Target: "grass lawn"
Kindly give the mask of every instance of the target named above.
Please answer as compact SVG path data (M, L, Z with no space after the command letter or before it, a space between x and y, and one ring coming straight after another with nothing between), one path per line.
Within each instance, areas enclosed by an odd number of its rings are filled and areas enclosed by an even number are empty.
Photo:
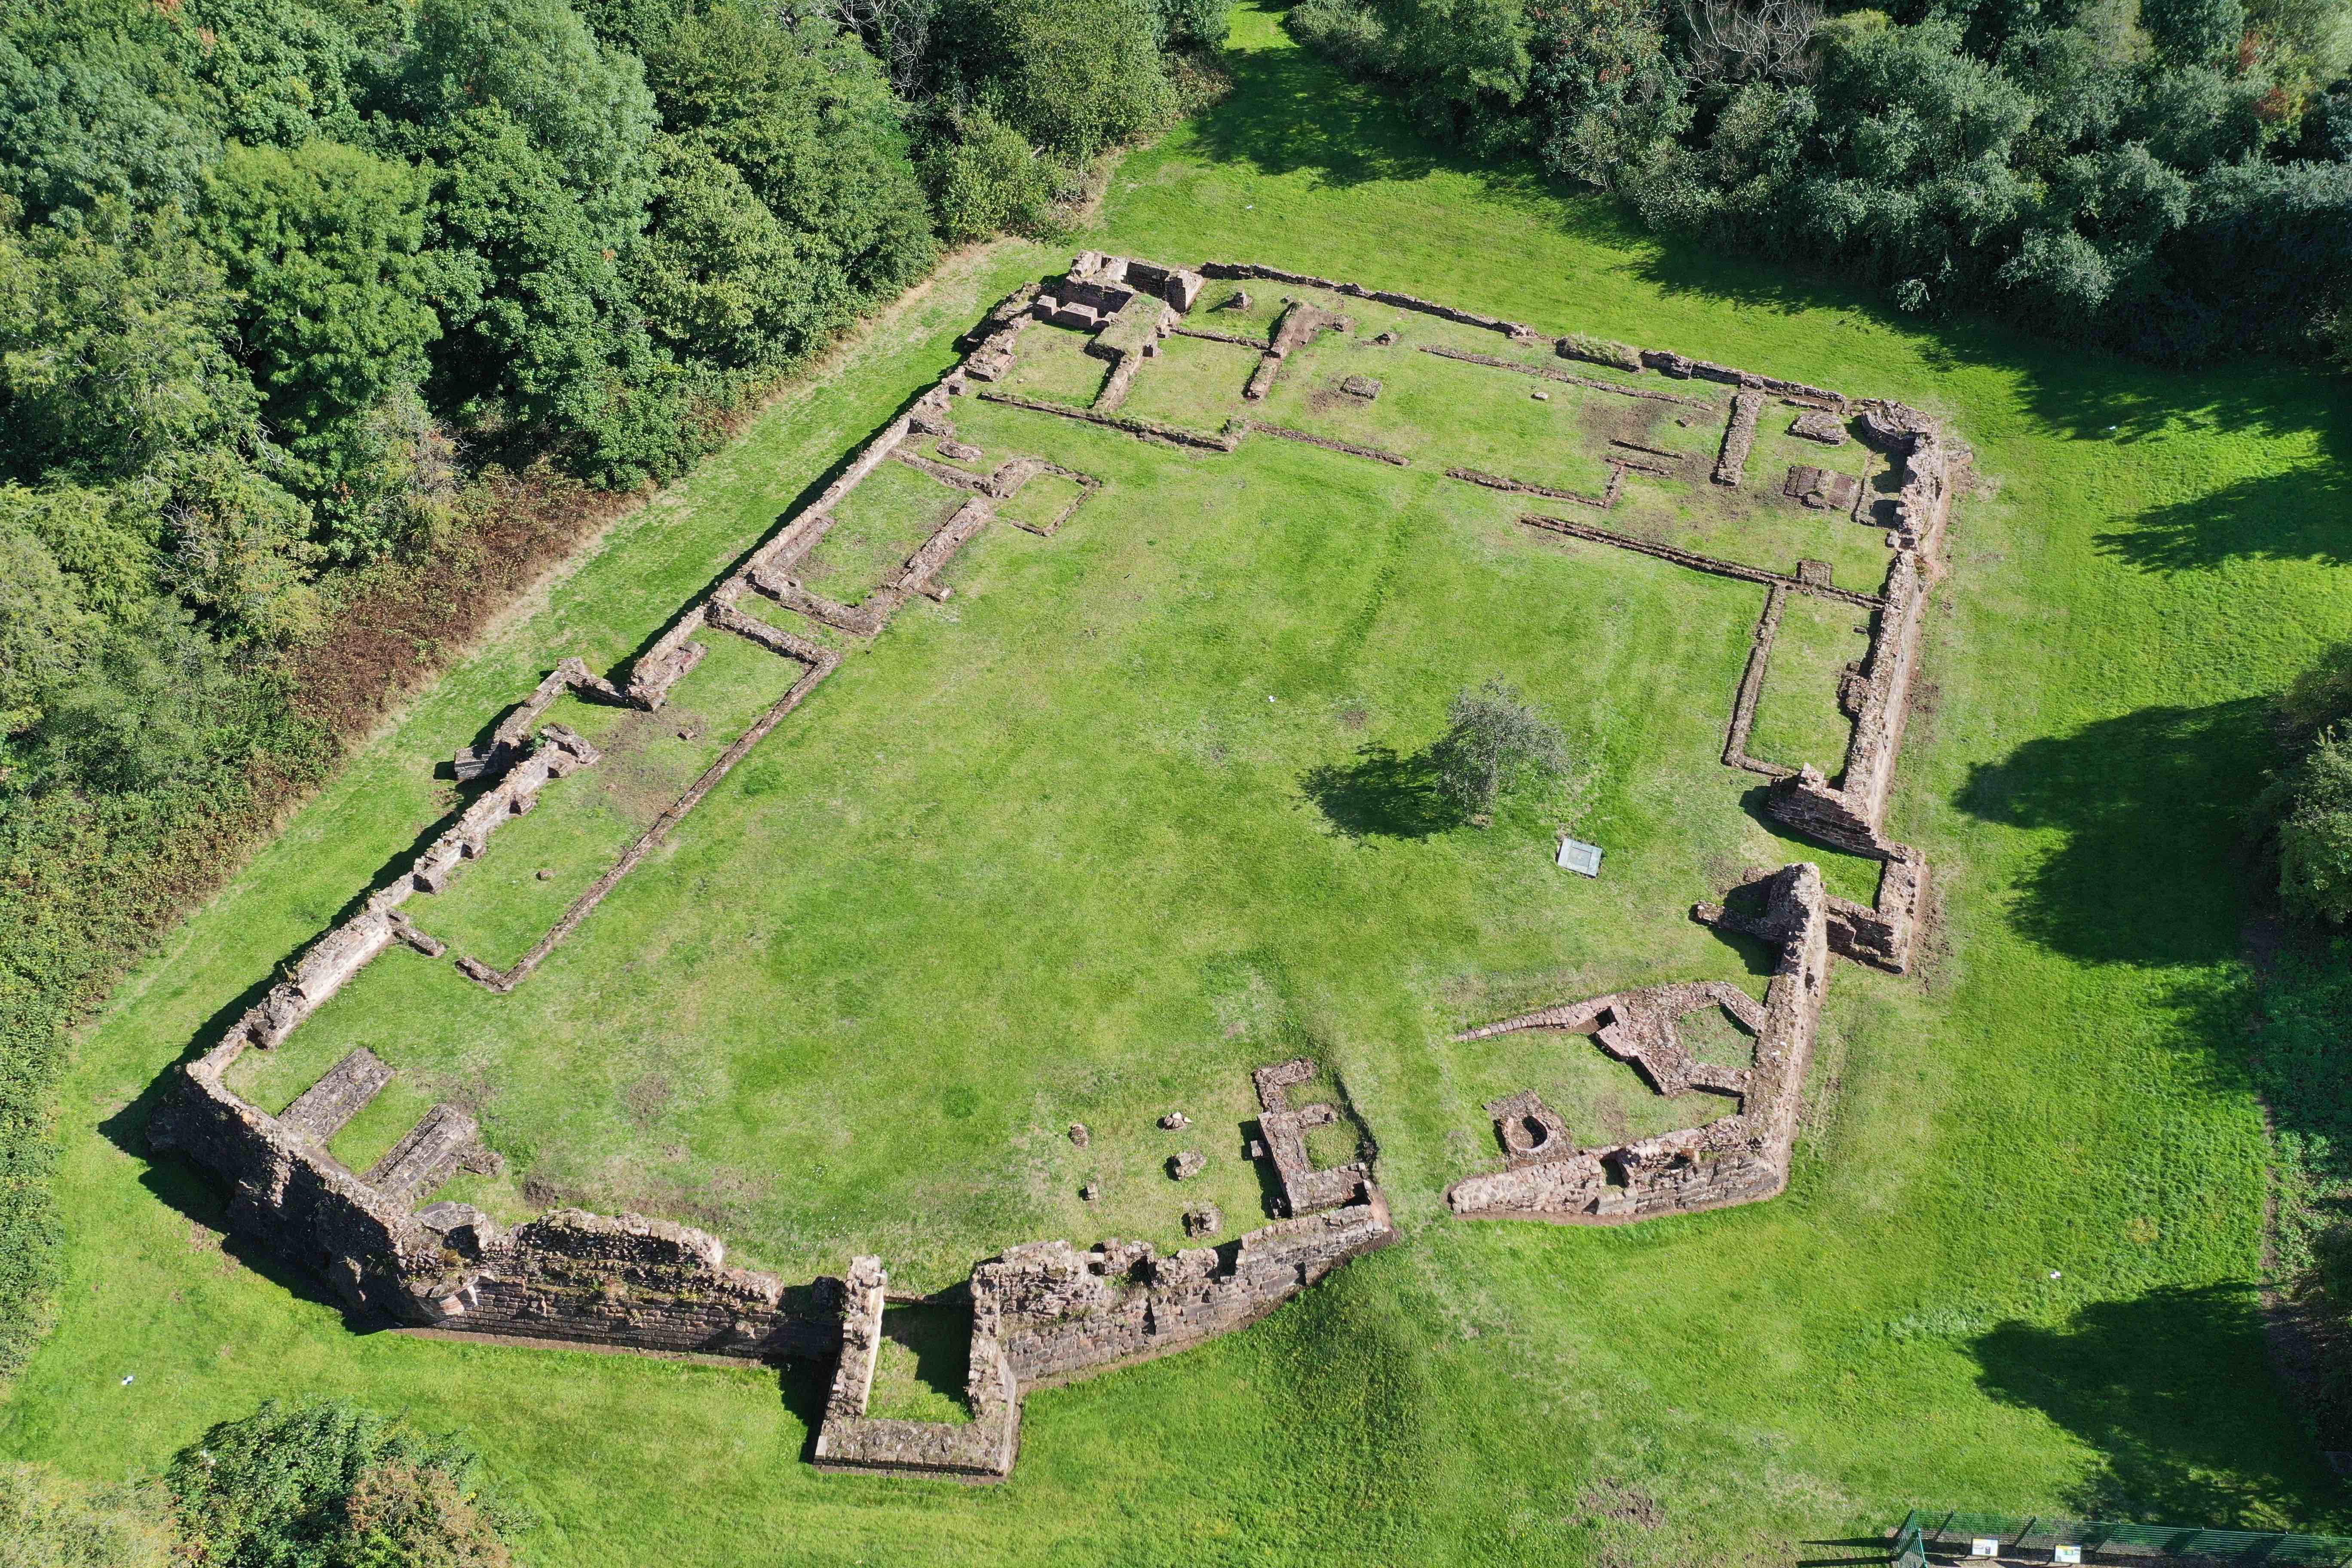
M998 458L1035 455L1103 480L1102 493L1056 537L993 529L950 569L950 603L916 607L707 801L662 870L635 876L526 985L504 998L404 951L370 968L277 1052L249 1054L239 1083L274 1110L359 1045L480 1110L509 1173L446 1189L516 1220L557 1202L689 1218L719 1231L740 1257L801 1279L877 1250L908 1289L942 1288L1005 1244L1037 1236L1132 1236L1182 1246L1181 1212L1205 1198L1246 1226L1263 1214L1258 1171L1241 1157L1253 1066L1302 1053L1346 1057L1351 1096L1441 1067L1463 1078L1447 1131L1479 1129L1494 1047L1451 1046L1451 1032L1529 1003L1656 980L1747 976L1749 956L1687 921L1685 892L1801 853L1740 809L1755 781L1717 760L1764 590L1607 549L1559 546L1517 525L1517 497L1272 439L1203 457L976 398L958 405L959 435ZM1584 769L1569 799L1523 802L1482 833L1447 817L1420 753L1442 732L1452 691L1496 674L1560 717ZM1584 1074L1619 1081L1655 1131L1689 1124L1586 1042L1551 1041ZM1557 827L1609 844L1612 875L1592 883L1551 864ZM789 668L744 643L712 685L772 700L733 667L782 683ZM1437 1185L1490 1161L1477 1144L1427 1151ZM669 707L647 724L653 748L687 753L724 735L680 742ZM1178 1188L1160 1168L1182 1146L1208 1155L1209 1170ZM461 877L451 894L411 900L424 930L471 891ZM551 819L595 768L548 790ZM1154 1125L1171 1108L1198 1124L1179 1137ZM1865 896L1873 868L1845 860L1839 871ZM1814 671L1817 702L1834 717L1834 679ZM559 859L542 835L512 865ZM689 712L720 708L680 685Z
M1093 247L1172 259L1258 259L1931 407L1976 447L1989 490L1962 508L1889 829L1930 857L1945 921L1924 977L1837 971L1790 1193L1769 1205L1606 1231L1447 1218L1443 1184L1496 1160L1482 1100L1534 1086L1588 1139L1664 1110L1620 1064L1533 1036L1455 1047L1451 1030L1524 1005L1665 978L1753 980L1750 959L1683 918L1724 877L1789 853L1745 806L1756 781L1713 760L1762 592L1515 528L1513 499L1443 478L1448 410L1411 389L1471 374L1528 422L1609 398L1400 349L1389 439L1421 442L1407 470L1255 437L1231 457L1184 458L1044 415L959 405L966 438L999 457L1036 452L1105 482L1053 539L994 526L951 569L952 600L912 605L750 759L530 982L502 1000L408 952L390 954L260 1071L264 1104L301 1088L295 1056L369 1044L429 1091L474 1102L519 1173L493 1206L587 1194L714 1223L748 1257L801 1271L877 1250L908 1283L945 1283L987 1248L1037 1235L1173 1237L1179 1202L1156 1163L1194 1138L1232 1228L1260 1212L1234 1139L1253 1062L1313 1053L1370 1131L1405 1237L1243 1335L1028 1402L1020 1468L998 1489L817 1475L803 1460L822 1393L813 1375L357 1334L303 1280L221 1247L209 1181L143 1154L142 1095L447 808L429 772L560 655L623 658L940 368L987 302L1067 257L1013 243L966 255L608 541L385 733L128 983L84 1036L62 1107L69 1260L54 1330L0 1410L0 1451L111 1479L272 1394L342 1392L470 1436L545 1523L524 1545L531 1563L1774 1563L1844 1556L1912 1503L2345 1529L2352 1510L2269 1381L2257 1313L2268 1149L2250 1074L2234 806L2262 751L2260 706L2322 643L2352 634L2340 385L2268 366L2177 378L1967 325L1928 333L1838 291L1629 236L1603 210L1451 162L1243 10L1229 100L1117 172ZM1456 684L1504 673L1554 708L1589 767L1570 799L1475 832L1430 830L1413 762ZM593 769L522 824L418 921L503 958L642 806ZM1782 501L1760 440L1747 490L1766 565L1811 554L1861 587L1874 532ZM718 642L696 714L627 741L651 789L761 697ZM930 1412L961 1380L933 1326L908 1318L877 1383L895 1410ZM1364 411L1315 399L1354 347L1328 336L1287 364L1264 417L1332 434ZM1562 821L1612 848L1598 883L1557 872L1544 854ZM1195 362L1201 387L1247 369L1240 349ZM1848 657L1834 616L1814 658L1829 672ZM1577 489L1582 425L1552 457Z
M1833 780L1840 776L1853 726L1837 703L1839 684L1845 667L1863 660L1868 650L1872 612L1847 603L1800 594L1787 595L1747 748L1749 755L1796 768L1810 763Z

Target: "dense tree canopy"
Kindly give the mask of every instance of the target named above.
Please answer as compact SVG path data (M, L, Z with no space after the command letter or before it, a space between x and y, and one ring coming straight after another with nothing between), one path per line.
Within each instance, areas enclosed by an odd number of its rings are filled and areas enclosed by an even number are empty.
M435 538L471 465L549 458L597 482L625 486L673 472L708 439L721 411L923 272L939 242L1049 226L1085 160L1165 121L1175 101L1164 52L1221 39L1224 0L23 0L0 11L0 555L8 571L0 648L0 791L84 784L107 692L138 722L149 681L124 642L216 642L213 665L191 653L191 689L318 625L321 575ZM103 769L109 789L168 773L197 748L170 740Z
M1653 226L1801 263L1838 265L1879 281L1905 310L1987 307L2171 360L2230 351L2311 352L2342 345L2352 304L2352 5L2327 0L1913 0L1895 15L1860 8L1828 16L1803 0L1303 0L1293 26L1349 65L1392 85L1433 130L1486 154L1531 154L1555 173L1623 194Z

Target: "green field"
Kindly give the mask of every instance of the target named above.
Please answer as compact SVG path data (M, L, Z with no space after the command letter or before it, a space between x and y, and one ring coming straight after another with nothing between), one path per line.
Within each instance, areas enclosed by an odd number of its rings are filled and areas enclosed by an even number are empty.
M1951 420L1986 479L1958 513L1889 829L1932 861L1943 915L1920 977L1837 969L1790 1194L1769 1205L1609 1231L1449 1219L1442 1186L1495 1157L1482 1100L1537 1086L1587 1140L1664 1112L1625 1068L1530 1037L1456 1047L1453 1029L1525 1005L1666 978L1755 979L1751 960L1684 917L1743 868L1789 856L1717 752L1763 591L1517 529L1513 499L1444 479L1436 460L1501 420L1568 422L1592 397L1480 369L1481 406L1386 392L1370 412L1317 397L1358 348L1332 336L1294 359L1263 417L1413 453L1406 470L1255 437L1231 456L1182 457L1044 415L957 405L962 434L991 455L1044 454L1105 483L1053 539L992 527L950 568L951 600L913 604L748 760L525 985L499 999L405 952L388 955L247 1086L274 1108L354 1042L403 1067L397 1092L473 1103L515 1173L474 1195L509 1212L575 1199L709 1223L747 1258L800 1275L875 1250L904 1282L943 1284L994 1247L1039 1236L1176 1237L1160 1111L1186 1110L1212 1168L1186 1189L1255 1224L1256 1182L1234 1144L1250 1065L1302 1049L1323 1059L1371 1132L1405 1237L1242 1335L1028 1401L1020 1466L1000 1489L816 1475L803 1458L822 1394L813 1376L356 1333L309 1282L219 1239L216 1187L143 1152L144 1096L450 806L430 771L564 654L621 661L953 359L952 340L1006 289L1066 264L1066 251L1006 244L966 255L594 552L366 751L92 1022L64 1091L62 1205L73 1229L55 1328L0 1410L0 1450L113 1479L273 1394L345 1393L470 1436L545 1524L523 1542L531 1563L1776 1563L1843 1557L1915 1503L2342 1529L2352 1510L2269 1378L2257 1315L2269 1144L2252 1086L2234 808L2263 751L2261 700L2351 625L2338 386L2267 366L2179 379L1965 325L1927 333L1829 289L1634 239L1600 209L1454 164L1299 53L1254 9L1237 15L1232 96L1115 174L1092 247L1171 259L1255 259L1909 402ZM793 672L716 643L671 707L506 835L418 921L495 963L524 947L642 816ZM1507 675L1559 717L1584 767L1567 798L1506 810L1489 832L1437 828L1414 761L1461 683ZM1748 521L1677 507L1663 480L1654 518L1780 571L1810 553L1863 588L1877 535L1782 503L1759 440ZM922 1416L962 1374L950 1333L895 1321L877 1399ZM1752 753L1778 753L1835 740L1834 686L1767 687ZM1244 350L1194 355L1155 408L1147 370L1127 410L1174 420L1248 369ZM1551 868L1551 830L1569 824L1612 849L1598 883ZM1551 443L1552 477L1449 457L1569 489L1594 488L1580 435ZM1807 655L1825 678L1860 649L1839 606ZM356 1162L399 1130L373 1112L337 1148ZM1088 399L1091 359L1036 395ZM1829 863L1833 887L1867 895L1863 867Z

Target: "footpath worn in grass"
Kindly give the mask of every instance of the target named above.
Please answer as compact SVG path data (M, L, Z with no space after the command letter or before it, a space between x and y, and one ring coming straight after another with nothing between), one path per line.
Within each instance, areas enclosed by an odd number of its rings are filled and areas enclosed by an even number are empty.
M676 1102L702 1094L683 1168L746 1171L773 1195L700 1188L767 1225L780 1254L859 1211L928 1269L927 1238L1038 1220L1086 1235L1021 1181L926 1184L937 1164L1086 1091L1142 1106L1164 1087L1101 1070L1113 1035L1197 1044L1153 1070L1218 1079L1224 1037L1154 1010L1171 972L1231 1002L1247 1044L1312 1041L1373 1129L1407 1237L1241 1336L1029 1401L1020 1468L1001 1489L817 1476L803 1460L821 1394L810 1376L356 1334L300 1280L221 1253L213 1186L142 1152L140 1100L158 1073L438 816L429 769L563 651L604 666L636 646L951 356L950 341L996 293L1059 259L1021 246L971 256L587 561L534 616L440 685L141 973L84 1038L65 1094L63 1206L75 1226L58 1325L0 1412L0 1449L111 1479L275 1393L345 1393L469 1435L547 1524L525 1547L536 1563L1770 1563L1839 1555L1914 1503L2345 1529L2345 1500L2269 1381L2256 1313L2267 1151L2248 1052L2234 803L2262 746L2260 704L2323 644L2352 633L2341 390L2271 366L2178 379L1968 326L1927 333L1835 292L1626 236L1600 210L1448 162L1244 10L1228 100L1117 174L1094 246L1168 258L1254 258L1913 402L1953 419L1993 487L1961 510L1892 826L1936 865L1946 923L1922 980L1838 972L1792 1191L1770 1205L1611 1231L1449 1220L1437 1185L1492 1143L1465 1106L1528 1081L1432 1041L1432 995L1470 1013L1579 977L1606 983L1745 968L1680 918L1717 854L1749 851L1738 781L1694 794L1675 700L1736 671L1747 626L1697 618L1625 562L1483 536L1482 514L1425 505L1417 474L1371 472L1211 557L1189 555L1183 508L1093 499L1055 540L992 532L944 611L917 608L709 803L765 843L690 827L530 984L614 961L626 909L731 961L828 978L772 1036L817 1041L845 1018L891 1023L820 1084L807 1047L729 1059L722 1093L667 1071L649 1027L547 1071L583 1080L569 1111L658 1148ZM1286 714L1343 633L1372 650L1446 600L1408 581L1445 557L1388 558L1402 517L1531 589L1594 573L1589 634L1548 666L1505 661L1609 759L1588 806L1653 854L1596 885L1521 877L1507 838L1341 831L1339 813L1393 803L1397 771L1449 678L1388 652L1360 741L1340 709ZM931 660L940 700L1024 626L1051 681L1097 658L1029 582L1131 571L1125 616L1168 616L1319 538L1333 542L1296 621L1154 654L1187 700L1150 731L1113 658L1097 712L1020 714L1003 772L959 781L916 718L885 711L898 665ZM1132 950L1192 898L1248 910L1258 862L1182 867L1153 857L1192 828L1162 814L1105 837L1109 805L1058 800L1107 734L1155 813L1171 800L1250 847L1311 827L1333 915L1430 886L1433 973L1396 979L1412 912L1363 915L1369 962L1350 971L1342 931L1247 929L1171 955ZM924 891L972 913L972 941L1051 984L940 991L936 1016L906 1007L902 912ZM1072 909L1116 919L1097 939L1065 910L990 928L989 866L1023 863L1022 834L1074 848ZM904 1142L750 1159L743 1106L821 1126L836 1093L851 1123L897 1094ZM948 784L1004 805L1003 836L958 855L919 831ZM1271 446L1201 474L1297 488L1336 471ZM1575 943L1602 920L1652 923L1612 942L1660 973L1584 972ZM870 793L845 794L852 731L873 736ZM910 1331L909 1407L945 1375ZM1246 724L1206 696L1265 673ZM1481 601L1507 645L1536 610ZM1023 1020L1038 1016L1101 1031L1041 1039ZM1265 875L1305 877L1307 850L1288 847ZM1599 1121L1613 1090L1570 1083Z

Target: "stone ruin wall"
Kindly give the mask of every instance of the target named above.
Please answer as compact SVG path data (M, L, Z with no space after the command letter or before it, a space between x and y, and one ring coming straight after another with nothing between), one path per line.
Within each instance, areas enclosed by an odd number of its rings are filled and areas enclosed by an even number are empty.
M1864 426L1897 465L1900 479L1890 538L1896 547L1872 643L1850 700L1855 722L1839 786L1833 789L1817 770L1808 768L1773 784L1767 805L1775 816L1797 830L1842 848L1885 860L1916 860L1914 852L1885 837L1883 825L1903 734L1928 597L1939 571L1942 543L1958 474L1967 456L1927 416L1895 403L1874 400L1859 405Z
M1874 446L1887 453L1898 477L1889 542L1896 549L1886 583L1876 596L1833 590L1836 596L1871 605L1878 611L1873 638L1850 700L1854 724L1838 787L1810 765L1776 780L1766 799L1774 818L1808 837L1889 863L1869 928L1846 945L1852 955L1902 970L1907 962L1927 873L1916 851L1886 838L1882 828L1907 710L1927 599L1938 575L1945 527L1969 452L1928 416L1891 400L1853 398L1836 391L1685 356L1570 334L1550 340L1558 355L1675 379L1713 381L1737 388L1714 478L1727 486L1739 485L1767 393L1811 411L1860 419ZM1534 327L1390 290L1255 264L1208 262L1199 269L1205 279L1267 280L1359 298L1494 331L1522 344L1547 341ZM1524 521L1718 573L1730 565L1585 525L1530 516ZM1566 380L1585 379L1494 358L1496 367ZM1758 570L1752 579L1820 588ZM1445 356L1488 363L1491 358L1446 348ZM1613 384L1595 384L1640 395L1666 396Z
M818 1470L834 1473L862 1472L935 1477L971 1482L998 1481L1009 1473L1017 1457L1021 1389L1002 1348L975 1315L965 1393L969 1419L963 1423L919 1421L871 1416L866 1413L883 1335L887 1279L878 1258L854 1258L845 1289L835 1368L812 1457Z
M969 1424L897 1422L865 1415L886 1282L877 1259L801 1286L727 1264L722 1242L691 1226L562 1210L509 1229L464 1204L412 1205L459 1165L491 1160L465 1111L437 1105L376 1172L354 1175L327 1152L327 1141L391 1076L359 1052L278 1119L228 1090L223 1077L247 1047L274 1046L394 942L439 956L442 944L409 923L399 907L414 890L437 890L551 780L598 761L593 746L542 717L567 690L652 711L702 657L701 631L728 630L810 666L789 697L730 752L737 755L839 663L839 655L736 609L745 591L786 602L787 574L831 526L831 508L893 456L931 471L909 446L915 434L952 434L949 399L975 395L1103 424L1146 438L1230 451L1249 430L1315 438L1241 420L1219 437L985 389L1011 367L1023 329L1092 301L1124 330L1107 357L1130 373L1197 300L1204 278L1259 278L1351 295L1538 342L1534 329L1415 298L1267 268L1210 263L1197 272L1088 253L1059 285L1017 290L970 338L964 361L857 453L838 478L635 659L624 688L566 658L479 745L457 754L458 777L496 781L403 875L318 942L212 1052L183 1068L152 1122L155 1146L184 1152L230 1184L232 1225L327 1278L352 1308L436 1331L751 1359L833 1355L837 1371L815 1457L820 1467L996 1479L1017 1452L1019 1397L1025 1390L1183 1348L1250 1322L1348 1260L1396 1240L1385 1201L1362 1164L1313 1170L1303 1133L1333 1108L1288 1106L1284 1090L1313 1072L1298 1061L1259 1070L1260 1128L1290 1215L1226 1244L1160 1257L1150 1246L1108 1241L1083 1253L1058 1240L1016 1247L975 1267L967 1292L974 1313ZM1888 863L1876 910L1825 895L1813 868L1794 865L1775 879L1761 927L1782 942L1738 1116L1609 1150L1522 1151L1505 1129L1510 1168L1454 1184L1447 1197L1458 1213L1621 1220L1771 1196L1784 1183L1829 950L1901 969L1925 865L1879 835L1927 593L1959 459L1933 424L1913 411L1659 353L1562 337L1559 355L1739 386L1722 463L1730 460L1748 393L1759 388L1815 409L1859 414L1905 467L1896 509L1898 555L1860 688L1845 779L1834 792L1810 768L1775 784L1771 808L1786 823L1845 847L1866 842ZM1007 467L992 477L934 475L971 493L983 510L928 540L882 592L931 592L937 570L1024 479ZM1298 342L1342 323L1317 309L1285 316ZM1506 1102L1532 1120L1550 1115L1531 1094ZM672 821L733 762L730 756L665 821ZM1743 924L1707 906L1700 917Z
M1530 1096L1489 1107L1512 1164L1505 1170L1465 1178L1447 1190L1448 1206L1464 1218L1522 1217L1587 1223L1618 1223L1769 1198L1785 1188L1806 1073L1812 1055L1828 975L1828 902L1817 867L1797 862L1770 879L1763 920L1739 928L1777 941L1780 950L1768 987L1738 1112L1706 1125L1608 1148L1528 1148L1512 1132L1514 1117L1540 1117L1543 1107ZM1527 1029L1601 1030L1606 1044L1609 1022L1653 1005L1666 1020L1701 1000L1697 994L1656 996L1633 993L1549 1009L1469 1031L1456 1038L1466 1041ZM1697 917L1723 924L1722 911L1702 905ZM1647 1074L1662 1093L1669 1089L1652 1067ZM1703 991L1704 987L1666 986L1652 992ZM1708 994L1709 1005L1728 1001Z
M1185 1248L1163 1258L1150 1244L1108 1241L1083 1253L1061 1240L1015 1247L975 1268L971 1287L976 1320L997 1338L1024 1389L1068 1382L1105 1368L1175 1352L1247 1325L1349 1260L1391 1245L1397 1237L1383 1194L1368 1182L1347 1203L1275 1222L1216 1247Z
M854 1259L845 1295L835 1373L814 1457L819 1469L936 1476L978 1483L1003 1479L1017 1456L1020 1401L1028 1392L1179 1352L1249 1325L1343 1265L1398 1239L1382 1194L1367 1183L1343 1205L1274 1223L1217 1247L1187 1248L1162 1258L1151 1245L1110 1239L1082 1252L1062 1239L1024 1244L975 1266L966 1290L972 1314L965 1398L971 1419L952 1424L873 1417L867 1414L887 1280L877 1258Z

